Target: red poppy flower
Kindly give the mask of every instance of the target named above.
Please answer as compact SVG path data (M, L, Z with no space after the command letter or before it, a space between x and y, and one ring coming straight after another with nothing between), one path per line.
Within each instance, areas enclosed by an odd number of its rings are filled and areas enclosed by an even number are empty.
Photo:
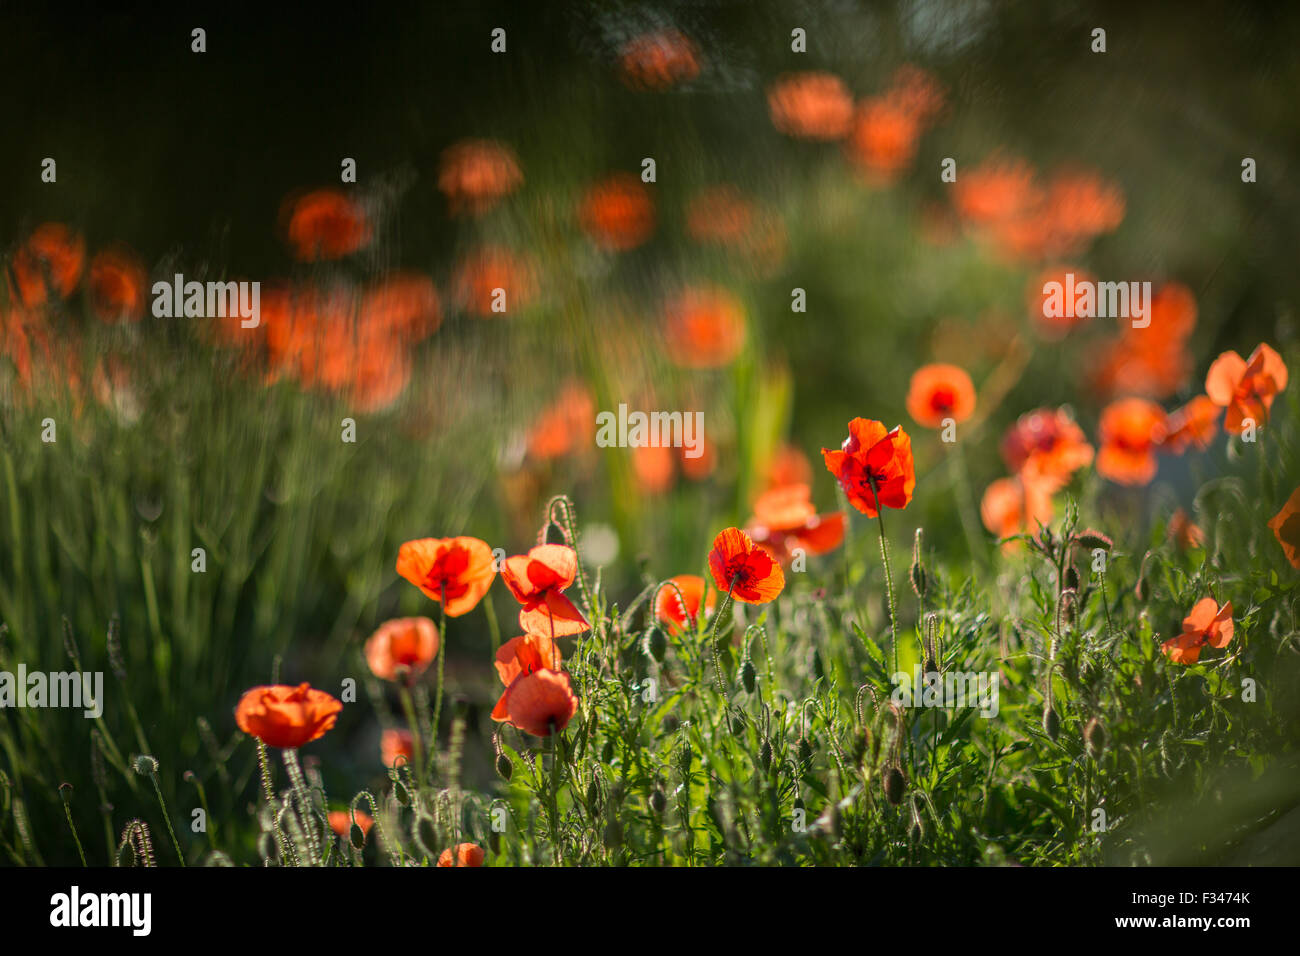
M966 421L974 411L976 399L975 388L968 374L958 366L948 364L936 363L921 367L912 376L906 401L908 412L919 425L930 428L940 428L949 417L956 423Z
M852 506L869 517L877 517L879 505L901 510L909 504L916 482L910 438L900 426L888 431L881 422L859 418L852 419L848 426L850 433L839 450L822 449L823 458L827 468L838 480Z
M754 515L745 530L757 545L766 549L783 564L788 564L800 550L806 555L823 554L835 549L842 543L845 531L846 515L842 511L818 515L811 501L811 488L806 484L795 484L770 490L759 496L754 505Z
M1219 407L1206 396L1197 396L1182 407L1169 415L1163 427L1157 430L1157 441L1161 448L1176 453L1183 453L1190 445L1202 450L1208 448L1217 430L1217 420L1220 413Z
M1180 550L1188 550L1192 548L1200 548L1204 542L1204 531L1192 522L1185 510L1179 508L1171 515L1167 529L1167 534L1175 543Z
M1103 410L1099 425L1100 450L1097 459L1097 472L1117 483L1131 485L1145 485L1153 479L1158 468L1155 453L1157 438L1165 427L1166 414L1155 403L1139 398L1127 398L1114 402Z
M322 189L304 195L292 202L288 209L287 237L295 257L301 261L335 260L355 252L369 243L372 237L371 225L361 205L339 189Z
M538 460L554 459L581 449L584 440L590 440L595 414L595 401L589 388L581 382L573 381L564 385L553 402L542 411L529 430L527 437L528 454Z
M441 602L445 593L447 615L451 617L463 616L474 608L490 588L496 572L491 548L482 540L466 536L448 538L426 538L405 542L400 547L396 567L397 573L420 588L424 595Z
M1214 598L1206 597L1197 602L1189 615L1184 619L1180 635L1164 642L1161 647L1173 663L1192 664L1196 663L1203 648L1207 645L1216 648L1225 648L1235 634L1231 602L1227 602L1220 608Z
M92 307L97 317L104 322L134 322L140 318L145 309L147 276L145 269L134 254L125 248L115 248L99 252L91 260L88 283Z
M704 190L695 196L688 205L686 228L688 236L696 242L729 245L741 244L752 232L757 214L753 202L745 197L735 185L725 184Z
M1054 483L1036 477L1031 469L1015 476L999 479L990 484L983 495L980 509L982 522L990 532L999 538L1007 538L1020 534L1035 534L1052 520L1053 508L1051 494ZM1003 546L1006 551L1014 550L1019 542L1012 541Z
M75 288L81 276L85 258L85 245L81 236L62 223L46 223L37 227L32 234L13 256L12 265L16 296L28 308L44 304L50 291L60 298L66 298Z
M549 637L538 634L526 634L510 640L498 649L494 664L504 689L491 715L493 720L504 721L508 719L507 696L515 681L544 669L559 671L562 659L559 648Z
M919 118L889 96L866 99L858 106L846 146L847 156L870 177L886 183L913 162L922 126Z
M341 702L329 694L304 683L295 687L284 685L259 686L247 691L238 703L235 713L237 725L244 732L259 739L267 746L281 748L297 748L324 735L333 726L343 706Z
M1278 540L1288 561L1295 567L1300 568L1300 486L1291 495L1280 511L1268 523Z
M412 680L424 672L437 656L440 641L436 626L428 617L413 617L390 620L381 625L367 641L363 652L371 671L382 680L394 681L402 678Z
M791 137L824 141L841 139L848 133L853 120L854 106L853 98L842 80L835 75L816 71L784 74L768 89L767 99L773 125L780 132Z
M670 357L678 365L688 368L719 368L732 362L743 347L746 337L746 323L744 307L733 294L723 289L715 287L686 290L668 303L666 309L665 340Z
M519 626L526 632L558 637L577 635L589 629L589 624L575 605L562 592L574 583L578 568L577 553L570 547L558 544L545 544L531 549L527 554L506 558L502 576L509 589L522 606L519 616Z
M566 727L577 711L579 700L573 693L569 674L548 669L540 669L519 677L511 683L498 706L505 711L505 721L525 732L540 737L545 737Z
M414 342L424 339L437 330L443 320L437 292L432 280L425 276L413 274L397 274L388 277L381 283L367 290L361 304L361 324L366 330L403 341Z
M637 176L627 173L619 173L608 177L589 188L582 200L578 216L583 228L599 245L615 251L628 251L641 245L648 240L656 225L655 209L649 189Z
M469 139L457 142L442 153L438 186L447 198L453 215L466 213L477 215L484 213L503 197L516 190L523 180L516 155L507 145L493 140L481 139Z
M730 593L733 598L744 603L761 604L775 600L784 589L785 579L780 565L769 552L757 545L745 532L733 527L724 530L715 538L709 557L709 564L714 583L720 593Z
M400 759L408 763L413 760L414 752L414 736L410 730L399 728L390 728L381 733L381 761L385 767L393 767Z
M1020 417L1004 436L1000 444L1001 454L1010 472L1019 473L1029 470L1036 477L1052 483L1058 488L1067 483L1076 471L1093 461L1093 447L1087 443L1083 432L1064 409L1038 409Z
M445 849L440 855L437 863L437 867L481 867L485 859L485 851L476 844L468 843L462 843L455 846L454 853L452 848Z
M677 587L660 587L655 600L654 611L656 619L666 624L671 632L676 634L696 630L702 602L706 618L712 612L716 603L716 592L708 589L704 578L696 575L677 575L668 580Z
M537 287L534 267L530 261L517 255L505 246L488 245L471 252L459 260L453 282L455 300L466 311L483 319L508 315L528 305L536 297Z
M1251 419L1258 425L1267 424L1274 397L1286 387L1288 380L1288 371L1279 354L1267 344L1259 344L1248 360L1244 360L1234 351L1223 352L1210 367L1206 381L1206 393L1215 404L1227 408L1224 424L1225 430L1235 434L1242 433L1245 419Z
M619 59L623 82L632 89L661 91L692 80L699 74L700 68L696 46L686 35L675 29L665 29L636 35L621 48Z

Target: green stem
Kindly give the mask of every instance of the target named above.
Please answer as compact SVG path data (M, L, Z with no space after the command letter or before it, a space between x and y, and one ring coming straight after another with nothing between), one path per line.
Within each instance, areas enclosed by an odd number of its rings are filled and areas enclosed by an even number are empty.
M880 539L881 554L885 572L888 603L890 618L891 638L893 646L893 669L895 674L899 673L898 651L899 647L896 618L896 602L892 579L892 563L883 522L883 515L874 479L870 483L874 499Z
M186 866L185 859L179 845L157 776L156 771L149 774L152 783L175 851L181 866Z

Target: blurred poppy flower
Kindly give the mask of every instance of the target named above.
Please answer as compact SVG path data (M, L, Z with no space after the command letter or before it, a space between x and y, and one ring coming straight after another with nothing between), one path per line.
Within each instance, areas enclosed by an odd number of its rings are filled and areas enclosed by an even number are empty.
M353 816L350 811L342 810L328 812L328 822L331 829L338 836L345 839L350 838L351 828L353 824ZM373 825L374 821L371 816L359 810L355 812L357 826L361 829L363 837L367 836Z
M644 494L649 495L661 494L671 488L675 475L673 450L667 446L655 445L638 445L633 449L632 456L633 471L638 489Z
M413 342L422 340L437 330L442 320L440 304L434 282L426 276L415 274L394 274L365 291L361 304L361 325L371 332Z
M839 450L822 449L823 459L827 468L838 480L852 506L869 517L877 517L879 505L902 510L911 500L916 481L910 438L900 426L888 431L881 422L859 418L852 419L848 426L850 433Z
M1300 486L1291 495L1280 511L1268 523L1269 528L1273 531L1282 548L1287 559L1295 568L1300 568Z
M906 403L908 412L918 424L928 428L940 428L949 417L956 423L966 421L975 410L976 392L969 375L962 368L950 364L936 363L921 367L911 377Z
M500 707L504 709L507 722L525 732L540 737L545 737L566 727L577 711L579 700L573 693L569 674L549 669L539 669L515 679L503 696Z
M980 512L984 526L998 538L1008 538L1020 534L1036 534L1041 526L1049 525L1053 515L1052 494L1053 483L1039 478L1032 468L1017 475L996 480L988 486L981 501ZM1015 541L1004 544L1004 550L1012 551L1019 543Z
M433 621L425 616L390 620L381 625L366 642L364 655L372 672L382 680L394 681L400 679L414 680L428 668L438 652L440 639Z
M1036 476L1053 484L1054 490L1068 483L1074 473L1092 462L1094 452L1092 446L1087 443L1083 432L1065 409L1045 409L1038 409L1021 416L1005 434L1000 444L1000 451L1008 469L1014 473L1030 471Z
M754 503L754 515L745 530L756 544L766 549L783 564L788 564L800 550L806 555L824 554L840 546L844 538L846 515L842 511L817 515L811 500L811 487L805 483L771 489L761 495Z
M112 248L97 253L90 262L88 285L92 308L98 318L106 322L133 322L140 318L145 309L147 276L143 266L132 252L124 248Z
M1286 387L1288 380L1288 371L1279 354L1267 344L1259 344L1248 360L1243 360L1236 351L1228 351L1221 354L1210 367L1206 381L1206 393L1213 403L1227 408L1224 423L1225 430L1239 435L1245 428L1245 420L1249 419L1259 426L1267 423L1274 397Z
M259 739L268 746L287 749L299 747L322 736L333 727L343 704L326 692L314 689L304 683L297 686L273 685L255 687L246 692L238 703L235 713L237 725L244 732Z
M789 444L783 444L777 449L768 463L765 475L765 490L789 485L810 484L813 477L812 466L807 456L798 448Z
M1206 597L1197 602L1188 616L1183 620L1181 635L1163 642L1162 649L1173 663L1186 664L1196 664L1203 648L1207 645L1216 648L1226 647L1234 635L1234 626L1231 601L1220 607L1214 598Z
M720 532L716 537L709 555L709 565L713 581L720 593L728 593L736 600L744 603L761 604L775 600L784 589L785 579L780 565L767 550L760 547L743 531L733 527Z
M629 173L616 173L598 182L586 191L579 207L579 219L582 227L597 244L615 251L628 251L641 245L649 239L656 225L656 213L649 189L638 177Z
M1095 280L1090 273L1072 266L1055 266L1037 273L1029 282L1026 296L1029 314L1040 334L1050 340L1060 339L1077 327L1088 322L1090 317L1079 315L1081 303L1080 298ZM1055 296L1052 291L1043 291L1052 283L1056 283L1061 291ZM1072 289L1074 301L1067 301L1066 292Z
M635 90L662 91L697 78L700 71L698 54L694 43L680 30L669 28L640 34L630 39L620 50L619 61L622 79L627 86Z
M1057 172L1048 186L1045 212L1052 227L1054 251L1062 253L1081 251L1085 244L1094 237L1115 230L1123 221L1126 206L1124 196L1120 189L1092 171L1083 169L1071 169Z
M1166 418L1164 411L1152 402L1139 398L1125 398L1112 403L1103 409L1099 424L1099 449L1096 467L1099 474L1117 483L1131 485L1145 485L1154 478L1158 467L1155 453L1158 435L1163 434Z
M1204 532L1190 518L1185 510L1179 508L1174 511L1169 520L1166 532L1180 550L1188 550L1194 548L1200 548L1204 542Z
M17 298L24 306L31 308L45 303L51 292L59 298L66 298L76 287L84 267L85 245L81 236L62 223L52 222L39 225L15 253L11 264Z
M578 558L573 548L558 544L544 544L531 549L525 554L506 558L502 574L505 583L522 607L519 614L519 626L526 632L558 637L575 635L590 629L589 623L563 591L573 584L578 570Z
M735 359L744 345L746 337L746 320L743 306L733 294L719 287L703 287L685 290L667 304L664 332L669 357L678 365L688 368L718 368L726 365Z
M366 215L360 204L338 189L321 189L298 197L289 204L288 212L287 237L293 255L300 261L332 260L344 257L368 245L372 237L372 228Z
M921 126L918 117L888 96L866 99L857 107L846 144L848 158L863 171L883 181L889 181L911 164L915 156Z
M1192 446L1202 450L1208 448L1217 431L1217 420L1221 410L1207 396L1195 397L1182 407L1171 413L1156 434L1157 442L1161 448L1179 454Z
M455 298L459 305L473 315L485 318L507 314L525 307L536 297L537 285L534 269L530 262L503 246L487 245L468 253L458 261L453 282Z
M516 155L510 147L498 141L487 139L466 139L453 144L442 153L438 187L447 198L452 213L478 215L487 211L501 199L519 187L523 179Z
M770 114L774 127L780 132L791 137L824 141L841 139L848 133L853 120L854 102L848 89L839 77L825 72L811 71L782 74L769 88L767 95Z
M538 460L547 460L560 457L582 448L583 442L591 439L595 418L595 402L589 388L581 382L571 381L563 386L555 400L542 411L529 430L527 437L528 454Z
M724 184L703 190L692 198L687 208L686 232L689 237L696 242L729 245L738 245L748 238L754 227L757 213L753 202L745 197L738 188L730 184Z
M655 619L667 625L670 632L677 634L696 630L702 602L706 618L713 612L716 602L716 591L708 590L704 577L686 574L667 579L675 587L661 587L657 593L654 606Z
M405 542L400 546L396 569L398 574L421 589L424 594L436 601L446 600L445 610L449 617L460 617L472 610L487 592L496 574L492 551L486 542L473 537L459 536L450 538L425 538Z
M485 851L476 844L468 843L459 843L454 848L454 855L452 848L445 849L440 855L437 863L437 867L481 867L485 859Z
M1031 165L1018 158L995 155L973 168L963 172L952 185L953 203L959 215L968 222L979 225L991 225L1025 216L1042 202L1041 188L1036 184L1036 173Z
M382 764L386 767L394 767L400 759L409 764L414 758L414 737L410 730L399 728L392 728L382 731L380 744Z

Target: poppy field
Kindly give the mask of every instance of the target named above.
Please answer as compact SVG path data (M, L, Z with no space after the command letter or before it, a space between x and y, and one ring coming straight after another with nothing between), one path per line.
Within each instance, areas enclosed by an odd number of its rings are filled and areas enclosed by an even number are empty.
M556 5L555 19L488 4L438 4L359 50L317 25L246 38L224 21L164 23L122 89L149 82L160 125L182 104L215 110L209 129L159 145L112 95L59 86L13 157L16 207L0 233L0 857L8 866L201 867L1219 866L1300 864L1300 410L1295 151L1298 16L1278 12L1207 26L1117 7L904 3ZM372 79L330 73L342 49L373 69ZM456 48L421 73L429 36ZM1215 49L1238 68L1195 72ZM258 73L271 40L293 51ZM321 74L309 103L293 78ZM227 136L236 115L262 137Z

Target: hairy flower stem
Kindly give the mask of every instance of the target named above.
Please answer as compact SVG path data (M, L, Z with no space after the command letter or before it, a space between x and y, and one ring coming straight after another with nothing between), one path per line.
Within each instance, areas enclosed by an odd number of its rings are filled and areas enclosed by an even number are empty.
M987 550L982 546L975 504L971 491L971 484L962 442L956 442L952 454L954 478L959 502L959 513L972 560L972 574L974 578L976 570L986 567L988 560Z
M739 573L733 577L726 595L722 604L714 618L713 625L710 632L709 645L714 665L715 685L726 703L728 715L727 725L730 729L730 702L725 679L720 666L720 659L717 648L717 633L721 622L730 610L733 602L733 592L739 576Z
M886 534L883 523L883 515L874 478L870 482L874 500L879 532L882 561L884 566L893 650L893 670L896 675L899 671L899 664L898 657L899 643L897 631L896 610L896 602L893 585L892 574L892 563Z
M317 818L317 823L321 822L302 772L296 748L283 748L282 755L299 808L299 815L302 825L311 865L316 866L320 865L320 842L316 829L311 822L312 817Z
M491 641L492 655L494 660L501 643L499 625L493 603L489 595L485 595L482 602L487 620Z
M439 645L437 656L437 675L434 710L430 734L430 768L435 758L438 748L438 738L444 690L444 679L447 638L446 631L446 585L444 580L440 586L441 596L440 604Z
M185 858L180 848L165 802L156 771L152 771L149 775L154 789L175 851L181 866L186 866Z
M423 773L416 782L418 786L423 787L429 768L424 758L424 736L416 712L409 686L403 684L398 692L403 712L412 736L412 743L415 768ZM433 761L431 751L429 764Z
M70 793L72 788L70 784L62 784L59 788L65 810L65 814L83 867L88 866L84 851L70 808Z

